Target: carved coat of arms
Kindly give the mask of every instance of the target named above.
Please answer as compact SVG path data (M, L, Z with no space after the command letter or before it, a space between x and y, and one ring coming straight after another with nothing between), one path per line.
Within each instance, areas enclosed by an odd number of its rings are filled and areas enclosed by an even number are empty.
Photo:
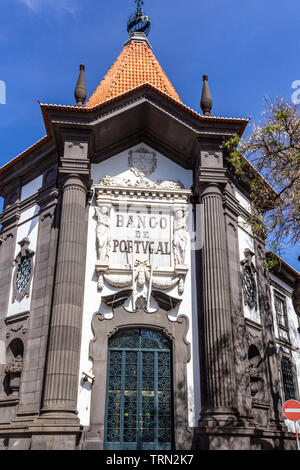
M146 176L148 176L154 172L157 166L157 158L155 152L151 152L144 148L141 148L134 151L130 150L128 156L128 162L129 168L135 169L142 173Z

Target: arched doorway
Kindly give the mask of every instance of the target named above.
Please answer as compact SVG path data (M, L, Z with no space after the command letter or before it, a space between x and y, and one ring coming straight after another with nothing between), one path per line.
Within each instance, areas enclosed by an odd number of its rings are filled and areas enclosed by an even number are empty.
M104 448L112 450L164 450L171 449L173 421L172 408L172 352L171 343L164 335L157 331L141 328L135 328L120 331L109 340L108 348L105 425L105 437Z

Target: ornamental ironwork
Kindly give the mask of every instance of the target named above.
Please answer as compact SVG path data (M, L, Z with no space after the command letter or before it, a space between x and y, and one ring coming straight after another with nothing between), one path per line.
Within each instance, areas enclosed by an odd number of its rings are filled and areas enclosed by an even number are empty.
M294 382L293 372L293 368L292 364L290 360L286 358L283 358L281 362L282 373L284 392L284 397L286 401L291 399L295 399L296 398L296 394Z
M256 292L255 280L253 275L249 267L244 268L243 279L243 287L245 296L248 304L251 306L255 304Z
M30 292L30 287L32 278L33 270L33 260L34 252L28 248L30 243L29 238L24 238L19 244L21 249L14 261L16 265L15 270L13 285L13 302L17 301L21 301L25 296L29 298Z
M21 295L25 291L30 279L32 271L31 259L27 256L25 257L24 257L19 266L17 271L16 280L16 288L19 295Z
M129 18L127 24L127 30L129 34L136 33L144 33L147 37L151 29L150 28L151 24L150 19L148 16L143 13L142 6L144 4L143 0L134 0L137 5L136 11Z
M105 432L105 449L141 450L162 449L170 449L172 440L171 385L171 345L169 340L156 331L143 329L132 329L119 332L109 340L107 386Z

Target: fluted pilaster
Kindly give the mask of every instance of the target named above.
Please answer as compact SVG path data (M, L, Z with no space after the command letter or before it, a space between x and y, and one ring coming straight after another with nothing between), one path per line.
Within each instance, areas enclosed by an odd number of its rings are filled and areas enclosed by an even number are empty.
M232 333L229 297L229 288L227 262L226 238L222 197L220 185L211 183L206 185L202 191L201 197L204 213L204 243L202 251L203 306L203 339L205 349L204 353L205 397L205 415L220 415L220 422L224 420L225 416L232 411L234 400L233 396L234 392Z
M43 411L76 413L77 389L80 346L82 307L84 286L85 247L86 229L85 225L86 187L78 175L69 175L64 182L59 244L50 334L48 349L48 357L44 396Z

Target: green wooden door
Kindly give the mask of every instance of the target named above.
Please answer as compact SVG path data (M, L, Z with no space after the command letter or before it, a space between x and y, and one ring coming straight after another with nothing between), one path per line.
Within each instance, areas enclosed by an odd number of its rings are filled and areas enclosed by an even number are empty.
M172 407L171 344L164 336L156 331L143 329L132 329L122 331L111 338L108 347L108 360L105 429L105 449L116 450L166 450L171 449L172 437Z

